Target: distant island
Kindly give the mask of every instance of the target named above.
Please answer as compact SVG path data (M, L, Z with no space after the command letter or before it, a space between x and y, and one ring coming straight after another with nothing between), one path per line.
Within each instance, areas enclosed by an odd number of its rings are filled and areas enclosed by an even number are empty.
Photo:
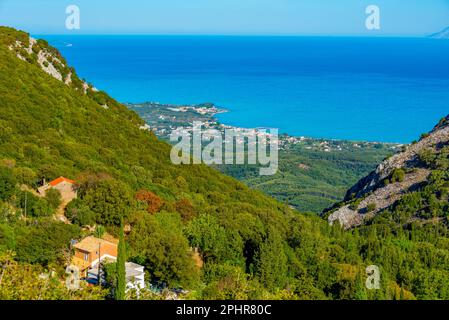
M449 39L449 27L448 27L443 30L437 33L430 35L430 38L437 39Z

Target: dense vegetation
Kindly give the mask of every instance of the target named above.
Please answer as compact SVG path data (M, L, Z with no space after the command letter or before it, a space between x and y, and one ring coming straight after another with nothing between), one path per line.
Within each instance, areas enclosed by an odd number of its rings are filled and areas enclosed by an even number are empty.
M307 211L319 213L334 203L343 199L347 189L365 175L372 171L379 162L394 152L388 144L377 144L354 147L352 142L334 141L337 146L341 145L346 149L340 150L335 149L330 151L317 150L306 143L299 145L293 145L286 150L281 150L279 154L279 170L275 176L262 176L258 175L259 169L255 166L219 166L220 171L244 182L253 188L262 191L267 194L302 211Z
M403 229L401 225L387 221L346 232L336 225L332 227L315 215L304 215L210 168L201 165L175 166L169 162L169 146L138 127L143 123L136 115L108 97L109 110L105 108L89 94L72 88L46 74L36 64L20 60L6 47L18 38L24 40L25 34L3 27L0 36L0 299L19 299L103 298L107 295L96 287L72 292L63 287L64 268L71 256L69 245L71 239L78 239L93 232L102 233L104 228L117 236L123 218L130 229L126 236L128 259L144 265L150 282L163 282L173 288L181 287L189 290L188 298L209 299L247 299L266 298L289 299L449 299L449 244L443 224ZM36 196L33 190L43 182L60 176L74 178L79 186L78 197L66 209L66 215L73 224L65 224L54 219L58 197L51 194L44 198ZM365 268L373 263L381 268L381 286L379 290L367 290L365 286ZM197 248L204 264L200 269L196 263L191 248ZM96 226L96 231L90 231L89 226Z
M268 195L301 211L313 212L319 214L334 203L343 199L347 189L374 169L381 160L394 153L399 146L395 144L368 142L357 142L337 140L291 137L287 135L280 135L279 170L275 176L260 176L259 169L256 165L223 165L217 166L218 170L243 182L252 188L263 192ZM221 109L210 103L188 106L166 105L148 102L139 104L126 104L130 109L135 111L151 128L154 133L161 139L170 143L170 137L171 128L186 128L198 121L218 130L222 130L220 123L215 116L215 112L220 112ZM198 113L195 108L212 108L213 112L209 113ZM180 112L181 107L184 111Z
M386 219L401 224L406 224L413 222L424 224L431 222L441 222L446 226L449 216L449 203L448 199L449 191L449 146L445 145L439 145L434 148L430 148L425 150L419 154L420 165L430 169L430 174L425 183L423 183L414 190L406 194L391 208L382 214L379 220ZM404 177L406 170L402 169L398 169L393 172L391 180L401 181ZM437 230L434 231L438 234Z

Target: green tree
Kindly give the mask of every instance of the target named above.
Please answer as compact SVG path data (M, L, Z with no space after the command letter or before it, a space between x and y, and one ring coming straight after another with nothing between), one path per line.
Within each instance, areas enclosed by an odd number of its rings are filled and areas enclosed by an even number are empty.
M40 198L36 196L32 193L27 191L19 191L16 200L16 204L18 208L21 208L24 215L26 214L27 217L31 217L38 218L47 217L53 214L55 210L54 208L50 206L49 202L44 198Z
M119 243L118 248L117 267L117 285L115 289L115 300L125 300L126 284L126 269L125 265L126 261L126 246L124 236L124 229L123 222L122 220L120 227Z
M218 222L217 218L208 214L200 216L189 223L186 229L186 233L192 246L199 248L202 257L205 262L211 261L218 262L230 261L235 262L242 259L243 242L238 234L232 234L222 226Z
M356 281L355 286L355 288L354 299L359 300L367 300L368 298L366 290L366 285L364 281L362 280L364 280L360 271L358 271L357 274L355 281Z
M95 237L100 238L102 238L106 231L104 226L100 225L97 225L95 229L95 234L94 232Z
M254 289L251 285L248 275L239 267L226 264L216 264L212 263L207 265L204 270L204 278L209 285L203 290L201 298L205 299L226 300L241 300L250 299L250 294Z
M135 262L145 266L145 268L149 273L152 281L162 281L171 287L187 287L195 284L198 279L198 273L188 241L183 233L183 228L179 214L169 214L161 212L154 215L144 215L133 227L128 239L132 252L132 256Z
M91 226L95 224L97 215L85 204L85 202L80 199L73 199L67 206L65 215L71 222L80 226L84 226L88 225Z
M132 193L129 187L123 182L112 179L108 179L100 182L87 190L86 194L83 199L84 203L97 215L97 223L113 226L119 226L122 219L127 217L130 211L135 205Z
M16 180L13 174L11 169L4 167L0 166L0 200L4 200L5 201L10 199L14 193L15 192L16 184Z
M117 262L111 262L107 263L103 262L101 268L107 285L110 289L111 296L115 298L115 292L117 284Z
M37 176L35 172L31 169L27 167L17 167L13 169L14 176L16 177L18 183L27 185L31 186L35 186L37 182Z
M54 189L51 189L46 192L45 198L50 206L55 209L58 208L61 203L61 194L58 190Z
M69 249L70 241L79 237L80 231L77 226L67 225L63 223L51 221L47 221L37 224L20 229L20 233L17 238L17 248L16 246L17 259L22 262L32 263L33 264L37 263L45 266L52 264L64 262L64 252Z
M281 288L286 284L288 267L287 264L287 257L284 250L282 239L278 232L272 228L268 233L267 239L262 243L256 257L256 272L262 284L269 290Z

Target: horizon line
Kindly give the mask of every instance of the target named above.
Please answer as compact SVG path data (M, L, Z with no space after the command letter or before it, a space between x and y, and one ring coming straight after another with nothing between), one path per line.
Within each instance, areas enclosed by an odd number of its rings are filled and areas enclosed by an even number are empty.
M379 34L375 35L359 34L233 34L221 33L213 34L203 33L205 34L197 33L72 33L67 33L27 32L30 34L44 36L175 36L198 37L280 37L321 37L344 38L352 37L357 38L429 38L434 34Z

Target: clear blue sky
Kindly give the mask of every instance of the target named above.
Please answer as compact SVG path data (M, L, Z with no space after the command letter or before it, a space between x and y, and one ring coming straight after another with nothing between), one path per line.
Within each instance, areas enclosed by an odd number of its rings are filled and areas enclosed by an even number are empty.
M84 34L107 34L130 33L159 34L230 34L311 35L315 34L326 35L424 35L439 31L449 25L449 0L264 0L128 0L124 1L96 0L0 0L0 24L12 26L36 34L60 34L69 32ZM365 7L371 4L379 5L381 12L381 31L369 31L365 29ZM78 5L81 11L81 29L77 31L69 31L65 29L65 7L71 4Z

